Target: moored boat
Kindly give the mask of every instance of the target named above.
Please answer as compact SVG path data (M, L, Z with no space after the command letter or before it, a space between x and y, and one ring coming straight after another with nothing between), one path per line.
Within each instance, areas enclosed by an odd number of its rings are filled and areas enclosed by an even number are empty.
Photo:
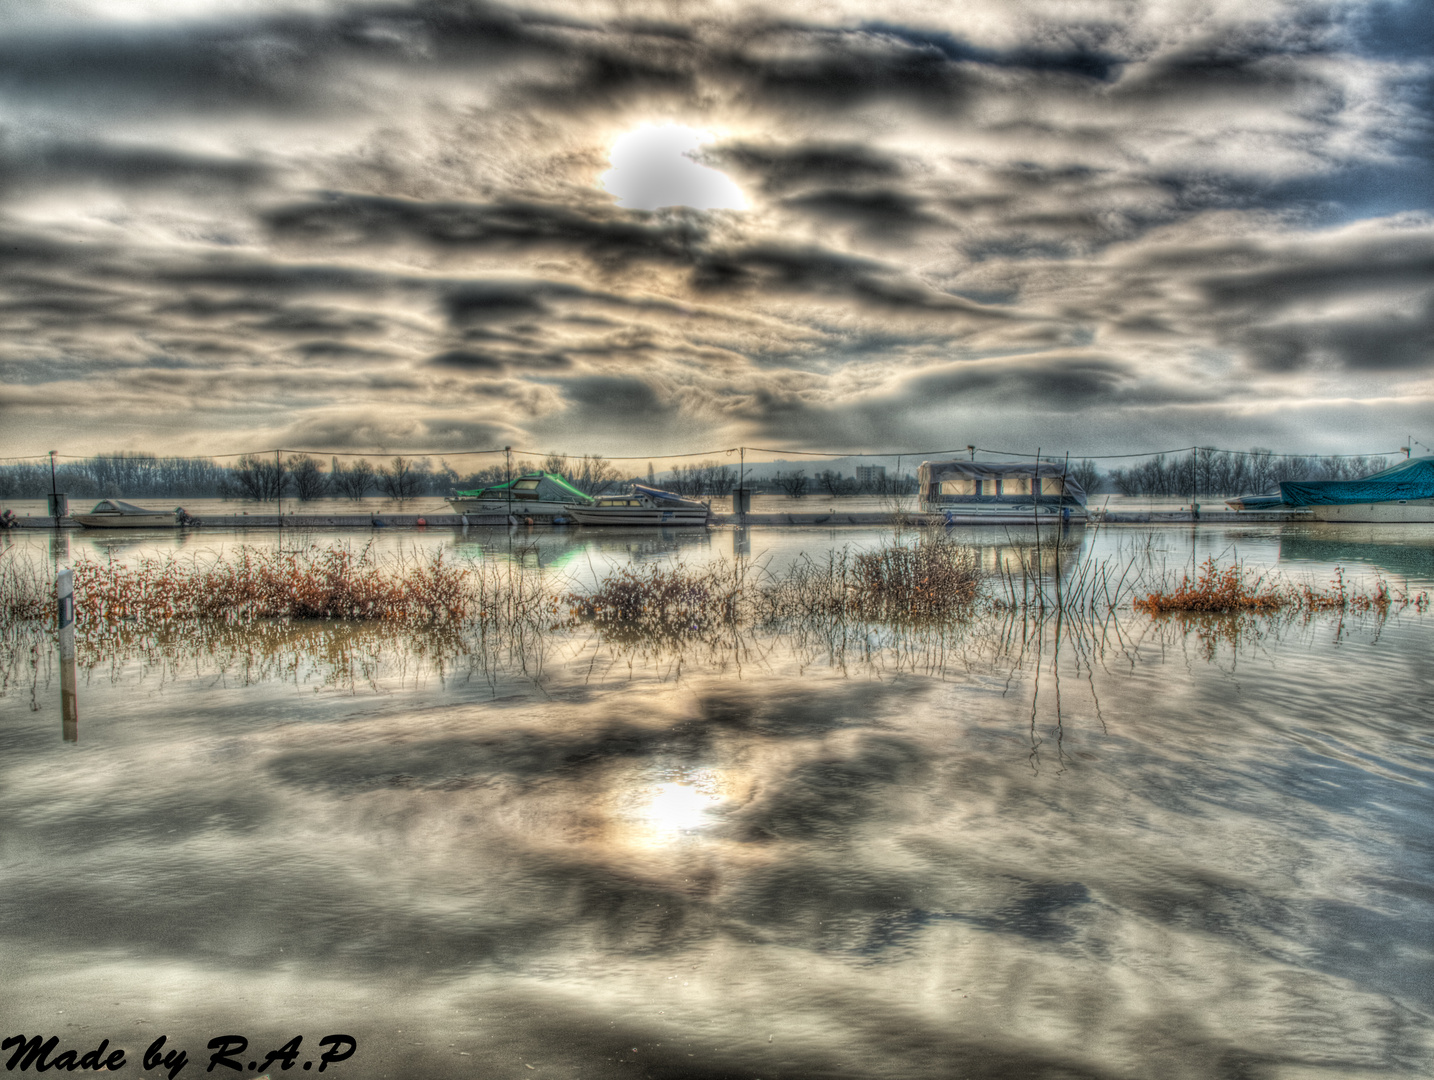
M1278 494L1238 497L1227 502L1237 510L1307 510L1315 521L1381 523L1434 523L1434 455L1412 459L1356 480L1326 481L1286 481L1280 483Z
M921 463L917 476L923 512L942 515L947 524L979 524L1086 523L1088 516L1085 491L1060 463L1015 463L953 460Z
M711 512L707 504L681 497L672 493L634 483L631 492L625 494L601 495L584 505L574 505L569 509L572 519L582 525L619 525L634 526L665 525L705 525Z
M535 471L520 475L509 481L470 491L456 491L446 500L456 513L467 515L509 514L548 521L558 518L569 518L572 506L592 502L591 498L557 473Z
M166 511L148 509L115 499L103 499L88 514L70 514L71 519L89 528L176 528L180 524L182 510Z

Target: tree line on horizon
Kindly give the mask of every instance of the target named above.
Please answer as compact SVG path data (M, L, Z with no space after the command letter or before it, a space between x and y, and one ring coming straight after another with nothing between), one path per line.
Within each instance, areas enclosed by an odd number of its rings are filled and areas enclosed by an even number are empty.
M365 458L328 462L301 452L283 458L248 454L227 465L208 458L125 452L59 462L54 471L55 489L79 498L217 498L273 503L280 496L302 502L328 498L359 500L372 495L400 501L486 487L535 468L564 475L578 489L595 496L634 481L664 487L686 497L727 497L738 484L738 470L716 460L680 464L659 478L649 462L645 475L626 476L600 454L571 458L561 454L489 465L462 475L446 461L397 455L376 464ZM1133 465L1102 471L1092 458L1069 463L1069 473L1090 495L1102 490L1133 496L1237 495L1272 491L1284 480L1352 480L1389 466L1386 456L1282 456L1261 447L1245 453L1203 448L1190 454L1155 455ZM832 496L914 494L917 486L914 474L880 475L861 483L830 468L808 476L804 469L780 471L764 479L745 477L747 488L799 498L816 491ZM42 461L0 465L0 499L42 499L52 488L50 464Z
M1263 447L1242 453L1201 447L1188 454L1154 456L1135 465L1110 470L1104 479L1109 488L1122 495L1154 497L1229 496L1276 492L1282 481L1354 480L1389 467L1389 459L1383 456L1306 455L1285 457Z

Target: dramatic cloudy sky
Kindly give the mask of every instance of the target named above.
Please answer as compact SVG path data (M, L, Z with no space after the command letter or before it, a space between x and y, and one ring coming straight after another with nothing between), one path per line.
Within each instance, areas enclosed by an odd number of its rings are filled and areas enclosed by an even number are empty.
M0 8L0 454L123 449L212 453L268 447L451 451L500 445L636 456L746 444L854 451L975 445L1107 453L1193 443L1322 452L1392 449L1408 435L1434 443L1434 7L1427 3L1246 0L965 0L922 3L823 2L329 3L322 0L34 0Z

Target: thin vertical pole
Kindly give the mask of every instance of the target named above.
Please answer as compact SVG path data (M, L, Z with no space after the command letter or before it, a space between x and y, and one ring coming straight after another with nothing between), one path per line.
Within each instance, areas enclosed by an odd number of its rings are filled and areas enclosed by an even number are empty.
M511 446L505 446L505 479L509 524L513 524L512 517L511 456Z
M73 588L73 571L69 568L62 568L57 575L57 614L61 675L62 719L62 739L66 742L77 742L78 736L75 624Z
M55 529L61 528L61 517L59 511L58 496L55 465L56 451L52 450L49 453L52 476L52 487L50 505Z
M276 448L276 498L278 517L278 524L281 529L283 525L282 516L282 474L281 451Z
M747 495L745 487L745 447L741 446L739 450L739 461L738 510L740 524L745 524L745 517L747 501Z
M1033 495L1033 525L1035 529L1036 541L1035 570L1038 575L1041 569L1041 542L1039 526L1038 506ZM1039 607L1043 612L1044 606L1044 585L1037 579L1035 583L1039 591ZM1041 459L1041 448L1038 447L1035 463L1035 482L1039 481L1039 470Z
M1198 446L1192 449L1192 468L1191 473L1192 489L1191 506L1192 522L1195 518L1196 512L1196 502L1198 495Z

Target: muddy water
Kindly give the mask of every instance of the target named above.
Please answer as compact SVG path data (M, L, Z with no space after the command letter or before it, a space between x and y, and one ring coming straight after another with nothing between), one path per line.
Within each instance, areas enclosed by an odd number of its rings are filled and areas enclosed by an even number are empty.
M6 1034L54 1035L81 1054L108 1037L141 1075L143 1053L161 1034L190 1057L181 1077L204 1073L214 1037L245 1035L244 1074L283 1074L265 1055L302 1034L295 1063L320 1062L322 1036L348 1033L358 1050L326 1072L355 1077L1422 1077L1434 1063L1434 736L1429 615L1384 619L1163 623L1132 616L1099 626L991 617L938 636L865 628L696 642L679 654L557 632L532 656L499 655L470 643L299 625L251 635L138 640L114 656L81 656L79 741L62 741L58 674L48 652L11 657L0 707L0 1014ZM1176 568L1215 554L1323 583L1337 567L1428 588L1434 541L1400 530L1319 530L1092 532L1077 548ZM477 557L526 559L574 580L641 559L763 557L773 569L876 534L759 531L518 543L505 534L426 537ZM136 553L175 541L127 538ZM60 561L100 550L73 542Z

